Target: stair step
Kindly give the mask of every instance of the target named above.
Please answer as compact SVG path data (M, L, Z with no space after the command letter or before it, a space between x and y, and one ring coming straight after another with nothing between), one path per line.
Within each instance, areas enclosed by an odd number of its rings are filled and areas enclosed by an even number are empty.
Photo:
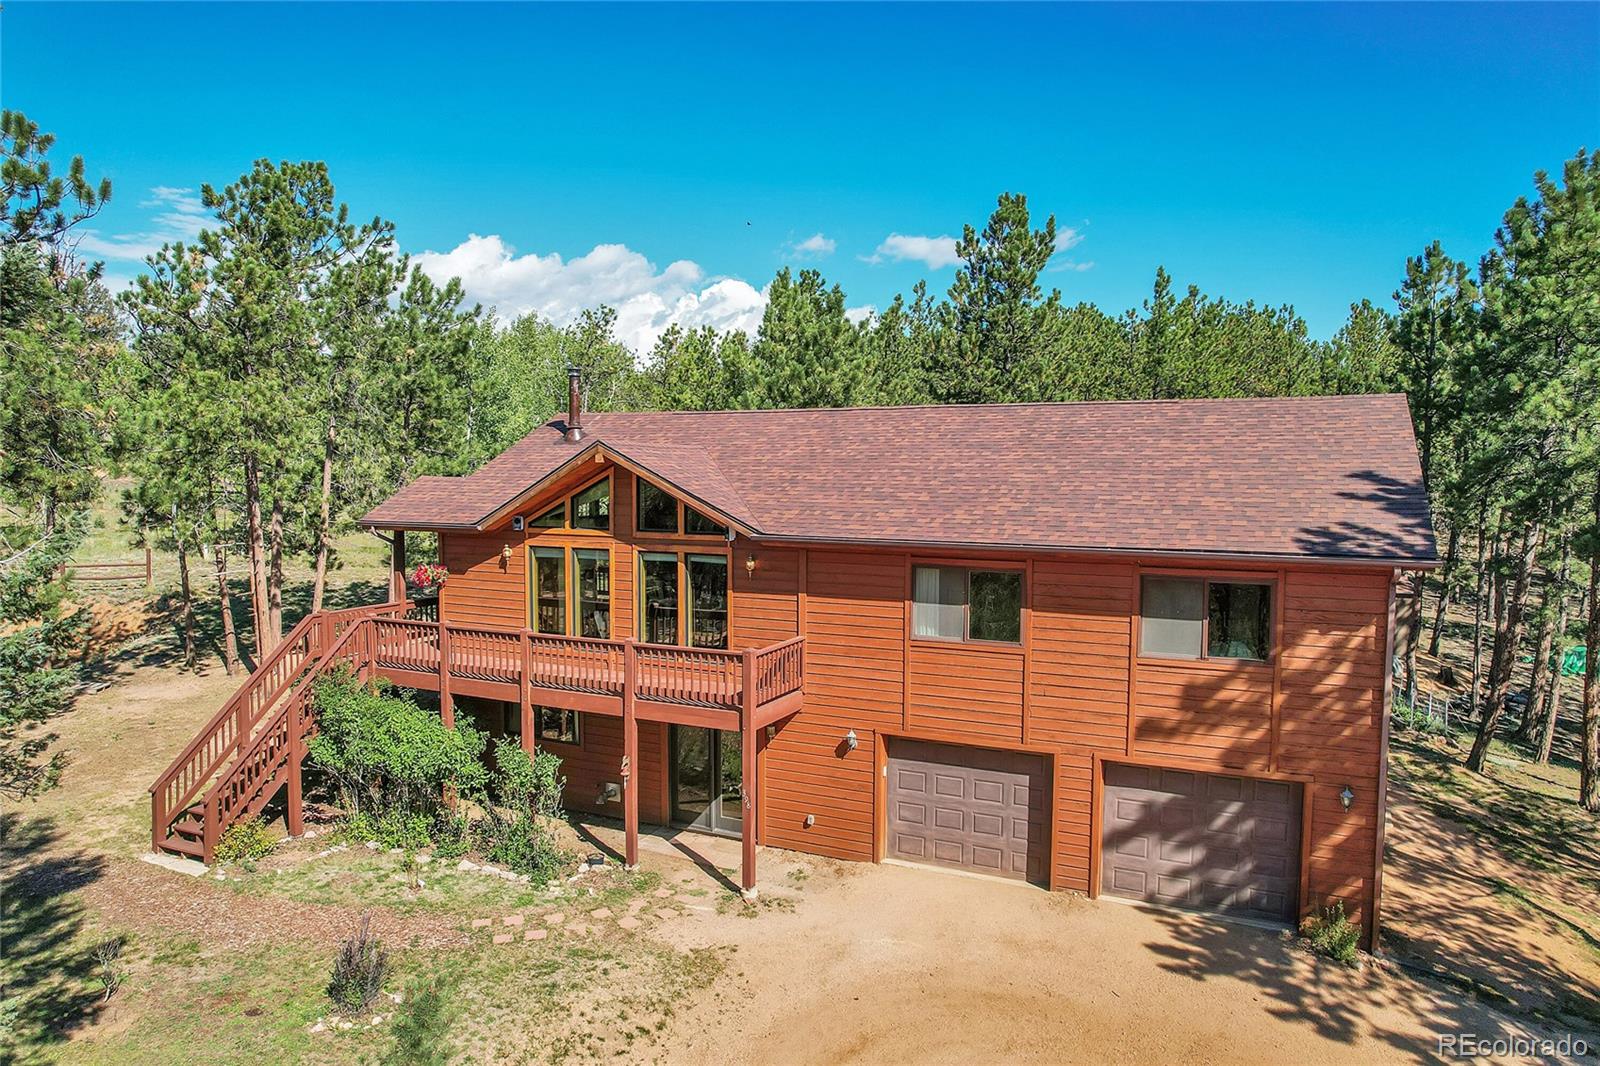
M188 817L173 822L171 827L172 831L189 836L203 836L204 830L204 823L196 818Z
M171 837L167 837L162 843L162 849L174 851L184 854L197 857L203 856L204 850L203 846L200 842Z

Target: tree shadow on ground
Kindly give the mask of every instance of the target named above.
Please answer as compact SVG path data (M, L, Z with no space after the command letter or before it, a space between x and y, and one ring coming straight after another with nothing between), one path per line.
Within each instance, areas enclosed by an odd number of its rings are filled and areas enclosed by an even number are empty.
M51 1049L94 1020L100 1008L101 995L94 981L97 966L92 945L78 942L87 935L86 910L74 892L104 875L106 862L103 856L53 850L63 837L52 820L8 812L0 816L0 880L6 887L0 897L0 1009L0 1061L44 1062L56 1059Z

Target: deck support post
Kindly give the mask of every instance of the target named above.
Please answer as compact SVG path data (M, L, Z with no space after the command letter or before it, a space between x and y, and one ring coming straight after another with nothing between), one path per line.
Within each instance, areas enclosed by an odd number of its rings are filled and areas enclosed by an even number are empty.
M535 749L531 691L533 673L532 664L532 640L528 630L524 629L520 633L521 665L519 690L520 700L520 727L522 748L532 757Z
M624 641L624 663L622 705L624 753L621 766L625 837L624 862L626 870L635 870L638 866L639 799L639 740L636 701L637 645L631 638Z
M438 624L439 668L439 694L441 715L443 723L447 728L454 728L455 720L453 700L450 690L450 632L442 617Z
M757 802L758 760L757 730L755 723L755 651L747 649L742 654L741 717L741 841L742 847L741 884L742 894L745 899L755 899L757 894L756 881Z
M303 700L296 695L291 697L288 719L288 771L286 817L288 835L297 839L304 834L302 765L304 753L303 730Z
M398 603L406 601L406 588L405 573L407 565L406 555L405 530L392 530L390 590L389 601Z

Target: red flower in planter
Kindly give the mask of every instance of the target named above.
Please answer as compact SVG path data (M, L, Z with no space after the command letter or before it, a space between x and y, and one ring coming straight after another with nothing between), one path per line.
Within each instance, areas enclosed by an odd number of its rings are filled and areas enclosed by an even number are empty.
M411 584L420 589L426 589L437 588L445 583L449 575L448 569L441 564L429 563L417 566L411 577Z

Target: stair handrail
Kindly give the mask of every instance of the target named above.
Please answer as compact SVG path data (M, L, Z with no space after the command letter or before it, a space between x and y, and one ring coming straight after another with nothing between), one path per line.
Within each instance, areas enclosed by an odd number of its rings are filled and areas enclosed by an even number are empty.
M241 707L248 708L250 695L261 685L268 672L292 652L303 638L307 641L306 660L314 660L322 634L317 613L302 618L277 646L247 678L150 786L149 791L158 807L153 813L153 832L159 836L166 828L160 823L189 804L212 772L230 758L261 716L239 721ZM195 770L193 782L183 795L169 804L163 802L162 793L199 750L211 741L231 716L236 720L234 735L213 757Z
M260 704L260 713L240 719L240 707L249 708L251 697L282 659L290 654L304 638L307 652L301 664L315 663L323 651L335 620L351 616L365 617L404 612L410 604L403 599L375 605L366 605L334 611L318 611L304 616L244 680L230 697L149 787L155 806L152 812L152 843L159 846L168 821L192 802L212 773L235 755L240 745L267 714L283 693L303 676L303 671L297 670L274 689L269 698ZM233 738L210 759L195 769L193 782L183 795L170 803L165 802L162 793L197 752L213 739L230 716L238 720Z
M257 731L249 747L239 751L224 772L220 774L206 792L204 806L206 812L204 849L207 857L212 853L216 839L225 827L218 824L220 813L220 796L274 733L271 727ZM317 656L311 669L303 674L290 699L285 701L271 716L272 724L290 712L297 701L309 701L310 688L357 633L361 632L364 624L379 615L374 614L357 617L327 649ZM284 749L283 759L287 761L293 748L293 743Z

